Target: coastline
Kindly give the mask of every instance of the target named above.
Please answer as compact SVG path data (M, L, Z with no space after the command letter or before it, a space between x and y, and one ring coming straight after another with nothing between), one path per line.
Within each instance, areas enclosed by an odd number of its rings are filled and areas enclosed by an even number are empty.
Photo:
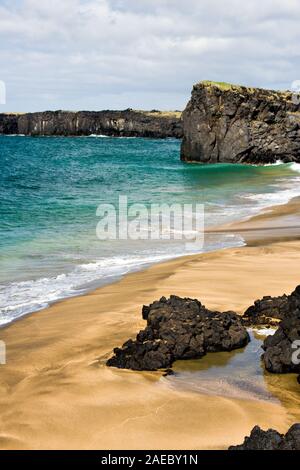
M45 308L59 300L83 294L114 280L130 272L137 271L157 262L204 251L210 251L229 246L242 246L243 242L241 236L215 234L207 236L205 246L201 249L191 245L191 251L186 251L184 239L151 241L146 244L141 240L117 241L112 243L108 240L100 243L96 233L98 221L95 211L99 204L112 203L117 207L119 203L118 194L127 194L129 180L133 194L128 200L129 204L142 198L148 207L160 199L167 203L194 204L205 203L205 224L209 227L257 214L267 206L284 203L299 194L298 187L300 178L298 164L284 164L263 166L249 165L186 165L178 160L179 142L174 139L162 141L155 139L134 139L130 143L123 139L96 139L80 138L76 140L61 138L55 145L42 138L16 139L3 139L4 167L0 179L8 192L0 211L3 221L1 232L1 276L0 289L1 305L0 328L20 317ZM29 209L21 223L12 214L24 205ZM23 161L24 171L17 167L17 175L10 175L16 161ZM162 166L160 159L161 151L166 155ZM50 168L48 172L43 172L46 161ZM150 175L141 186L146 171ZM103 178L104 174L110 174L110 179ZM35 171L31 173L32 164Z
M0 433L0 448L7 449L79 448L110 449L183 449L187 448L204 449L213 448L220 449L242 441L256 423L264 428L273 427L283 432L300 417L297 407L297 386L289 375L278 377L265 373L265 381L278 397L278 402L268 402L264 400L243 400L172 389L160 373L144 373L111 369L104 365L114 346L120 345L145 325L141 317L141 305L150 303L161 296L173 294L198 298L209 308L242 312L256 299L266 295L279 295L293 290L298 283L300 254L300 228L294 226L300 212L300 201L295 199L285 206L276 206L246 221L221 227L213 230L241 232L248 246L188 256L154 265L142 271L129 274L118 281L81 296L58 301L46 309L27 316L1 329L1 339L7 344L7 366L1 366L0 405L1 416Z
M247 246L254 246L263 243L267 244L277 241L287 241L297 239L300 235L300 197L294 197L286 204L281 204L265 208L258 214L239 222L229 223L216 227L212 227L206 230L206 233L232 233L237 234L243 237Z

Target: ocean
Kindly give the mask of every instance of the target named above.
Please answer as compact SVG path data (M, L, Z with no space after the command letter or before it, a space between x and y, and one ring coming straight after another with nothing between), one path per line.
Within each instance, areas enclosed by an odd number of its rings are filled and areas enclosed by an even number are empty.
M1 185L0 190L0 325L5 325L28 313L40 310L56 300L83 293L90 289L114 281L127 273L138 270L153 263L187 254L185 239L157 240L98 240L96 229L99 218L96 213L99 204L117 204L119 196L127 196L129 203L139 203L148 207L152 204L205 204L205 225L209 226L247 218L272 205L286 203L292 198L300 195L300 164L278 164L265 166L224 164L212 165L186 164L180 161L180 141L173 139L160 140L137 138L79 137L74 138L46 137L0 136ZM205 236L204 251L244 245L243 239L235 235L212 235Z

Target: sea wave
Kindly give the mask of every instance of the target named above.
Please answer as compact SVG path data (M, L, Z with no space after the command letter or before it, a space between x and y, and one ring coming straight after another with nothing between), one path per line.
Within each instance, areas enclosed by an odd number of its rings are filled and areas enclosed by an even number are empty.
M280 159L276 160L276 161L272 163L256 164L250 164L250 166L257 167L262 167L275 166L284 165L284 162L281 160Z
M24 137L27 135L23 134L2 134L6 137Z
M272 191L263 193L251 194L244 194L239 197L242 199L251 200L256 202L257 206L255 207L259 210L276 205L282 205L287 203L294 198L300 196L300 178L296 177L291 180L286 179L282 179L280 183L272 185Z
M125 256L106 258L89 263L76 266L71 272L59 274L55 277L46 277L35 280L30 280L0 285L0 325L4 325L28 313L39 310L46 307L51 303L62 298L83 294L87 289L89 284L98 280L100 285L101 281L108 281L121 276L127 273L138 269L144 265L160 261L169 256L162 256L141 256L133 257Z
M105 138L122 139L135 139L138 137L132 136L115 136L111 135L97 134L91 134L86 137L93 138Z
M58 300L82 294L93 288L112 282L131 272L135 272L146 267L156 263L176 258L191 253L186 251L182 247L176 252L173 250L156 253L145 253L134 256L130 255L108 257L97 260L76 266L70 273L62 273L53 277L45 277L34 280L29 280L0 285L0 326L3 326L25 315L42 309L47 307L52 303ZM241 246L245 243L241 237L233 235L225 236L219 236L217 240L213 239L208 243L203 251L212 251L218 249L236 246ZM199 252L198 248L194 252Z
M114 202L119 194L130 194L131 202L158 203L176 203L205 204L205 225L213 226L238 220L257 214L266 207L287 202L295 196L299 196L300 164L277 162L266 167L262 166L224 164L208 165L187 165L179 161L179 141L168 143L154 140L136 139L134 144L105 136L93 134L91 139L73 139L59 138L54 142L49 139L26 139L19 145L6 139L1 148L3 155L1 173L3 203L0 208L2 224L1 238L0 324L4 325L26 314L39 310L60 299L80 294L151 264L191 253L186 251L185 241L188 235L193 233L187 224L182 231L175 227L164 232L174 235L170 243L166 240L156 242L129 244L119 239L115 246L95 241L96 207L99 203ZM206 236L204 252L244 244L243 239L233 235L223 239L219 233L210 238ZM94 138L105 138L105 146L99 146ZM174 240L176 235L186 235L185 240Z
M299 163L294 162L290 164L290 169L294 170L292 171L300 172L300 163Z
M100 134L91 134L86 137L93 138L108 138L111 136Z

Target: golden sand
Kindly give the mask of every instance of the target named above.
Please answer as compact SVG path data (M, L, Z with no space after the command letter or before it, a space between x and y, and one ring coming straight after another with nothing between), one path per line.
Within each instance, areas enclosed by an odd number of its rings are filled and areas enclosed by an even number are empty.
M279 397L278 403L259 400L246 400L206 395L190 391L177 390L159 373L145 373L119 370L105 367L105 362L114 347L120 345L145 325L141 317L141 307L164 295L175 294L199 299L209 308L242 312L256 299L266 295L278 295L291 292L299 282L300 250L299 234L294 234L293 241L285 241L282 231L264 243L270 224L277 218L276 226L282 222L282 211L287 210L281 207L257 219L238 226L245 237L255 232L255 246L229 249L208 254L185 257L153 266L142 272L127 275L120 281L83 296L61 301L42 311L28 316L1 330L0 337L7 345L7 365L0 367L0 449L221 449L242 441L256 423L264 428L272 427L284 433L291 424L299 419L300 395L293 376L276 377L266 373L265 381L272 392ZM294 217L293 224L297 222L299 205L298 201L289 215Z

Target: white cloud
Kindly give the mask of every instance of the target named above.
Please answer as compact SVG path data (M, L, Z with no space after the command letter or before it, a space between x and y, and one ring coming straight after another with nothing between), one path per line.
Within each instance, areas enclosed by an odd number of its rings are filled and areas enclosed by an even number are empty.
M192 84L203 79L209 79L278 88L288 88L293 80L300 79L299 35L300 5L299 0L252 0L242 3L236 0L185 0L57 0L42 2L38 0L0 0L0 78L7 83L7 101L6 110L26 110L63 108L72 109L92 109L132 107L141 108L182 108L189 97Z

